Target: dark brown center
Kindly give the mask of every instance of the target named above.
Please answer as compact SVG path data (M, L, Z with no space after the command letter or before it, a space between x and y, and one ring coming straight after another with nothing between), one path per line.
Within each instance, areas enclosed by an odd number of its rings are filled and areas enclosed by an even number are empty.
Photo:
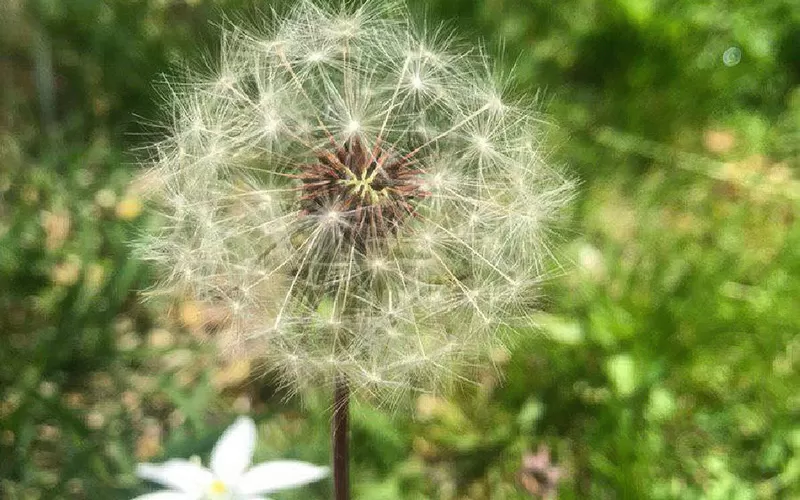
M378 243L388 236L395 234L403 220L414 213L414 202L428 195L421 186L420 169L416 167L414 159L397 155L378 146L371 149L366 148L358 138L353 138L317 154L317 162L300 166L301 173L296 176L302 181L301 208L304 214L321 218L336 226L344 238L362 250Z

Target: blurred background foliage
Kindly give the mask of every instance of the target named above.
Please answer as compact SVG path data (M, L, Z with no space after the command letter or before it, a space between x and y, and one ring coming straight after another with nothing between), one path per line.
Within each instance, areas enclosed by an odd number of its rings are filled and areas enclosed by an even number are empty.
M797 498L800 494L800 202L800 10L795 0L740 2L731 0L416 0L411 9L432 21L446 20L468 37L481 35L509 69L519 92L539 92L552 122L553 161L575 169L583 183L560 248L561 264L546 290L542 314L511 351L493 354L499 370L485 371L479 384L450 397L424 395L397 408L377 409L358 403L353 412L355 499L511 499L558 498L733 499ZM142 303L140 294L152 279L147 268L130 257L128 242L151 223L142 205L135 151L153 137L149 122L159 120L158 80L215 49L216 22L252 16L260 4L239 0L1 0L0 5L0 467L0 497L11 499L126 499L148 489L132 475L135 462L206 454L236 413L248 412L260 423L258 458L286 457L328 464L328 398L312 393L303 404L278 393L259 373L257 363L218 354L211 331L215 312L200 309L188 299L173 305ZM277 498L327 498L327 484Z

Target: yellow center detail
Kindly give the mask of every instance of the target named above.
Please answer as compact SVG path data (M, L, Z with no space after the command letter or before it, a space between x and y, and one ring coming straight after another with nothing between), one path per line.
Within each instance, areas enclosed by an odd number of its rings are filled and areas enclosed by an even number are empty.
M222 481L218 480L214 480L211 484L209 488L210 493L214 495L218 495L226 493L227 489L225 485Z
M375 169L371 175L367 176L366 170L363 172L360 178L351 172L351 178L339 181L340 183L350 187L353 191L355 195L359 196L363 199L368 201L373 204L379 204L381 197L388 197L388 192L384 189L376 190L373 185L379 169Z

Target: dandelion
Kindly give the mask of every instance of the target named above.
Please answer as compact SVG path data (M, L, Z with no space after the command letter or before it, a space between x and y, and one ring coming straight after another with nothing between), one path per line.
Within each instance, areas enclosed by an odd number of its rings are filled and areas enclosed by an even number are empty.
M256 428L254 422L246 417L241 417L225 431L212 451L209 470L192 461L173 459L161 464L139 464L136 471L139 477L168 486L171 490L142 495L133 500L254 500L265 497L261 495L318 481L329 474L327 468L299 461L273 461L261 463L249 468L256 441Z
M288 386L299 388L344 376L352 388L372 391L432 388L501 340L498 331L527 321L548 256L548 223L572 191L570 182L548 164L539 146L543 128L533 103L507 99L504 79L495 76L485 55L479 49L462 49L441 31L416 30L407 23L407 16L396 4L370 3L354 9L328 10L304 1L265 33L252 34L236 29L225 32L220 63L211 75L195 77L169 90L173 119L167 139L155 146L154 176L167 224L140 244L142 256L163 265L167 276L154 291L176 293L227 311L234 344L262 347L267 364Z
M402 4L381 1L331 8L300 0L288 13L264 28L250 31L232 27L224 32L219 62L207 74L191 76L167 90L172 120L167 138L155 146L152 174L167 223L142 243L142 256L163 266L166 278L154 291L191 297L193 301L226 311L230 345L259 355L282 383L293 389L337 383L337 408L345 404L350 390L389 402L405 391L434 389L449 381L470 377L467 369L504 341L503 331L528 322L550 253L548 245L549 223L571 193L571 183L547 162L541 147L544 126L533 102L511 97L509 86L480 48L461 44L443 30L415 28Z

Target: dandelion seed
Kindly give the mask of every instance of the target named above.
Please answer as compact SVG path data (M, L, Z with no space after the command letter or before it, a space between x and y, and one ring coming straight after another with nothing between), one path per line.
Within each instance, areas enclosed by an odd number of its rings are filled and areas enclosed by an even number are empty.
M259 354L285 385L294 389L345 379L352 389L395 402L398 391L427 390L457 378L501 343L501 329L527 323L550 252L547 239L551 222L571 193L571 182L549 164L539 148L544 126L533 102L508 98L508 86L483 51L459 42L441 29L427 30L413 27L401 4L374 1L332 9L301 0L287 15L263 31L228 30L224 35L219 66L204 77L195 77L170 89L171 133L154 148L154 176L161 181L158 195L166 224L142 242L142 255L167 269L164 280L153 292L173 293L228 310L234 346Z

